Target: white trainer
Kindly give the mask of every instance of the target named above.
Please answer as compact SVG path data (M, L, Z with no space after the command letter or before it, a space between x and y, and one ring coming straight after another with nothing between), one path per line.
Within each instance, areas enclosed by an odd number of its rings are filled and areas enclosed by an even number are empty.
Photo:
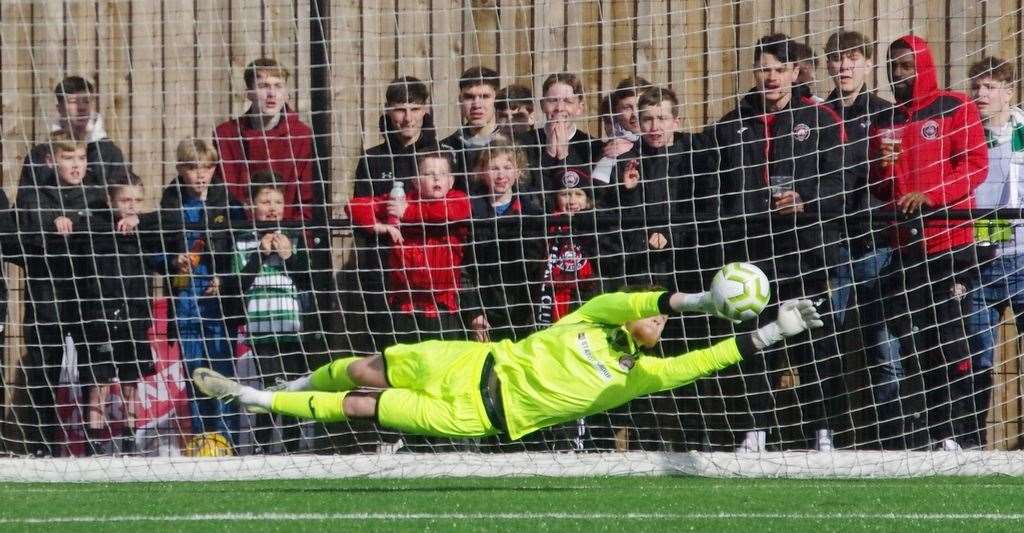
M816 432L815 450L819 452L830 452L834 451L834 448L831 430L825 429L821 429Z
M954 439L950 438L946 438L941 441L941 445L942 451L961 451L962 447Z
M196 388L205 395L227 403L237 402L241 408L251 413L268 413L269 411L263 407L243 400L247 392L255 393L260 392L250 387L244 386L232 379L226 377L211 369L202 367L196 369L192 375L193 383Z
M762 453L766 451L766 437L767 435L765 431L749 431L745 433L745 438L737 449L737 452L744 453Z

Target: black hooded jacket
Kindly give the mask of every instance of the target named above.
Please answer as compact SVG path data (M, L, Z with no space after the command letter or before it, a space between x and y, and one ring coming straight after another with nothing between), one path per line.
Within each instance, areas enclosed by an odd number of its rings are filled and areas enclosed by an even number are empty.
M427 114L424 118L422 131L419 139L410 146L403 146L395 132L398 128L393 125L385 114L381 116L378 123L384 142L365 151L358 161L355 173L354 196L379 196L390 192L396 179L403 182L407 192L413 189L409 180L417 175L417 157L421 154L439 150L431 114Z

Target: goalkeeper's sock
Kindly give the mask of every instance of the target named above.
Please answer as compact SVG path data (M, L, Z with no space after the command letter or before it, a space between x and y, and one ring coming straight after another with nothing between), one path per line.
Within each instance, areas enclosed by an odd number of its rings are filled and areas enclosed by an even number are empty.
M333 361L326 365L320 367L308 376L308 385L303 389L296 390L306 390L337 392L351 390L358 387L348 374L347 368L361 357L350 356ZM287 390L295 390L290 387Z
M271 408L272 397L273 393L265 390L261 390L246 386L242 386L239 391L238 398L238 402L244 406L256 406L268 410Z
M273 412L298 418L316 420L322 422L340 422L349 419L344 415L343 402L348 392L326 392L320 391L298 392L282 392L273 393L272 404L271 408Z

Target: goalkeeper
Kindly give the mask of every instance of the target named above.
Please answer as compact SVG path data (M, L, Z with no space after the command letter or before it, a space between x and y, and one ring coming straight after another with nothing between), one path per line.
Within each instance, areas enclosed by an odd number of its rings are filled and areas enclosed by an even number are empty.
M480 437L504 433L513 441L537 430L614 408L642 395L678 387L732 365L790 336L823 325L812 301L795 299L781 304L777 320L753 332L727 339L710 347L666 358L645 355L659 340L669 313L698 312L717 315L709 293L638 292L601 294L551 326L515 343L505 340L499 342L435 341L390 346L380 356L340 358L274 391L249 388L202 367L192 374L196 387L209 396L236 402L252 412L270 412L324 422L338 422L353 419L375 419L383 426L413 434L458 438Z

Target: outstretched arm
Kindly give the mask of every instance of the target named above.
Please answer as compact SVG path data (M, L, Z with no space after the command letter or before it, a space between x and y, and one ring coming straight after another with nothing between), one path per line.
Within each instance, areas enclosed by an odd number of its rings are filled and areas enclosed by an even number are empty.
M594 297L577 310L559 321L561 323L586 322L621 325L627 322L664 314L672 314L690 312L709 314L713 316L719 316L715 310L709 292L692 294L686 293L651 292L623 293L622 292L604 294Z
M654 357L642 357L636 362L635 375L630 382L633 396L640 396L685 385L733 365L785 339L813 328L823 327L823 323L813 303L808 300L790 300L781 305L777 319L753 332L725 340L705 349L697 350L673 357L662 358Z

